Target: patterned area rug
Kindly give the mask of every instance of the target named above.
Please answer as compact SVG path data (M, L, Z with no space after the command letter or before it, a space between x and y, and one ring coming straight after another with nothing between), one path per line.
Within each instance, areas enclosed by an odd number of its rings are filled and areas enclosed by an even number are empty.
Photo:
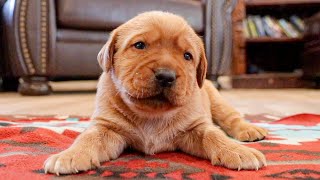
M268 166L258 171L234 171L221 167L211 165L209 161L198 158L179 152L170 152L149 156L133 151L127 151L116 160L104 163L103 166L98 169L76 175L60 176L62 179L85 178L83 179L106 177L117 179L129 178L140 179L222 179L220 180L231 179L320 179L320 115L301 114L278 120L275 117L266 115L260 116L246 116L247 119L258 125L266 128L270 130L269 136L263 141L251 143L245 143L245 145L259 149L266 155L268 162ZM53 179L57 176L45 174L42 165L46 158L51 154L59 152L69 146L77 135L88 125L88 118L80 117L58 116L45 117L25 116L0 116L0 179Z

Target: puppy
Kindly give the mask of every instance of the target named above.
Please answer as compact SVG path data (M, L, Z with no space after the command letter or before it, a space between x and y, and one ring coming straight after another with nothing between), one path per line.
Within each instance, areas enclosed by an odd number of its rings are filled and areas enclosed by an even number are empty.
M45 172L60 174L69 174L88 170L100 166L100 162L109 161L118 157L126 147L132 147L139 151L152 155L159 152L179 150L195 156L211 160L213 165L220 165L232 169L251 169L256 170L266 165L266 159L262 153L254 149L239 144L229 138L226 134L240 141L253 141L263 139L268 132L264 129L245 122L240 116L239 113L226 103L211 83L205 79L207 62L202 41L184 19L171 13L154 11L141 14L122 25L113 31L108 41L98 54L98 62L104 71L99 80L96 101L96 107L92 117L92 125L82 133L68 149L52 156L47 159L44 165Z

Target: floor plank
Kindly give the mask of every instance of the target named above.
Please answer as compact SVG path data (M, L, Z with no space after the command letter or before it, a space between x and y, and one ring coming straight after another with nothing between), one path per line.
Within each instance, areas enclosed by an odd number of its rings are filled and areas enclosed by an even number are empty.
M83 82L57 82L53 83L53 86L55 93L49 96L32 97L22 96L16 93L0 93L0 114L22 114L45 115L73 115L90 116L94 108L95 91L96 81L87 81ZM302 89L292 89L270 90L238 90L225 90L220 92L233 106L243 114L256 114L265 113L277 116L286 116L301 113L315 113L320 114L320 90Z

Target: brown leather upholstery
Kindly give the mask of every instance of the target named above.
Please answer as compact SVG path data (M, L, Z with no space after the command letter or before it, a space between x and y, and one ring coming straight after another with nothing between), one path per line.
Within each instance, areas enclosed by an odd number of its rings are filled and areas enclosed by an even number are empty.
M62 29L57 31L57 38L55 55L55 67L53 72L51 72L51 76L70 76L95 77L101 72L98 64L96 58L98 52L107 40L109 33L107 32L85 31L73 30L68 30ZM81 54L81 56L78 55Z
M57 41L60 42L79 42L98 43L104 43L108 40L109 34L108 32L92 31L75 30L71 29L58 29L56 36L57 36Z
M35 79L38 83L49 79L64 78L96 78L101 74L101 70L98 65L96 58L99 51L108 38L108 34L115 28L129 19L142 12L153 10L160 10L172 12L183 16L189 23L204 39L209 67L208 72L209 77L217 73L217 62L212 62L212 60L216 61L229 59L231 44L230 35L228 29L231 29L230 24L231 10L232 2L237 0L121 0L29 0L7 0L2 10L5 42L5 69L1 73L2 76L15 77L19 78L23 76L23 82L31 83ZM43 78L32 78L34 77L45 77ZM28 85L23 88L32 87Z
M64 28L68 28L92 30L110 30L114 29L123 23L127 21L136 15L143 12L153 10L160 10L172 12L180 15L187 19L190 24L198 33L203 32L204 22L204 13L202 1L186 0L116 0L67 0L57 0L57 4L58 26Z
M320 88L320 12L305 20L306 26L304 37L305 41L304 55L303 62L303 68L304 76L308 78L317 79L319 84L318 85Z

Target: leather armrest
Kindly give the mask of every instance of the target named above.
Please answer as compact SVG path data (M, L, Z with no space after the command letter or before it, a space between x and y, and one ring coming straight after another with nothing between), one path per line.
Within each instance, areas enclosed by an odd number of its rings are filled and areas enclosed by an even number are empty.
M56 25L55 16L54 0L8 0L5 4L2 12L4 19L4 36L7 43L6 50L7 63L10 64L11 72L15 77L36 75L47 76L49 67L53 59L53 52L55 40Z

